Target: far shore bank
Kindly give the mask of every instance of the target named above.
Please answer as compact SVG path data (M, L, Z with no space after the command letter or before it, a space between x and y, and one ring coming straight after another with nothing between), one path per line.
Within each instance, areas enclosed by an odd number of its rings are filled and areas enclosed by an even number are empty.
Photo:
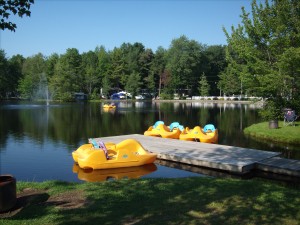
M114 99L102 99L99 101L109 102L124 102L128 101L137 102L154 102L161 103L159 102L174 103L178 103L176 102L183 103L204 103L223 104L250 104L255 105L262 106L264 102L263 100L258 101L244 100L202 100L186 99L188 100L182 99L175 99L171 100L165 99L167 100L159 99L140 100L132 99L122 99L118 100ZM90 100L93 101L97 101L99 100Z
M205 103L212 103L223 104L227 103L240 104L263 104L263 101L258 101L240 100L194 100L190 99L186 100L182 100L178 99L179 100L151 100L154 102L175 102L192 103L196 102Z

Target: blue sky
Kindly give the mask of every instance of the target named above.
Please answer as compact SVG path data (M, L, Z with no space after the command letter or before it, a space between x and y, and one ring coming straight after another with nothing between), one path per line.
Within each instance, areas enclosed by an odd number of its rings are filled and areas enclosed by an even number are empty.
M0 38L0 48L4 50L8 58L19 53L25 57L33 56L38 53L48 56L54 53L64 54L68 48L77 48L81 53L93 50L98 46L103 45L107 50L111 50L115 47L120 47L122 43L130 43L141 42L146 48L150 48L155 52L159 46L169 48L172 40L184 34L188 39L197 41L200 43L209 45L222 44L226 44L226 38L222 30L223 25L228 31L232 25L236 26L241 22L240 13L243 5L249 13L252 0L134 0L36 0L31 9L31 17L26 17L20 18L14 17L13 21L17 23L17 29L15 33L7 30L1 31Z

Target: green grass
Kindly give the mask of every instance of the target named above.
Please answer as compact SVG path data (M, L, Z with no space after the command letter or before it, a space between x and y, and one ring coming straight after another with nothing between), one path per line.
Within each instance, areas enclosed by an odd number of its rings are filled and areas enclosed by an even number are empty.
M192 178L164 179L150 179L120 180L111 182L93 183L68 183L56 181L50 181L41 183L23 182L17 182L18 193L26 188L40 189L45 191L13 217L0 220L0 225L13 224L83 224L101 224L106 225L129 224L224 224L290 224L288 225L299 224L300 218L300 191L295 187L289 187L275 183L255 180L219 179L211 178L196 177ZM60 209L55 206L60 204L44 203L48 200L64 193L83 193L87 200L84 206L74 209Z
M249 135L259 139L265 140L269 140L275 142L277 142L300 145L300 122L296 122L294 126L284 126L284 123L281 121L279 121L279 125L278 129L269 129L269 124L268 122L264 122L252 125L251 126L244 129L244 134Z

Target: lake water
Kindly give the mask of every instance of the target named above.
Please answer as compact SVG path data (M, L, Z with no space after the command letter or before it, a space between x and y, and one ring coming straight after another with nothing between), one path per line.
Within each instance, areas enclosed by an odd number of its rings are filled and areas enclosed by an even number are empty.
M141 134L158 120L163 120L167 125L175 121L185 126L192 128L197 125L213 124L219 129L219 144L244 147L278 152L282 152L285 158L300 159L300 146L281 145L269 142L265 143L254 140L243 135L243 129L251 124L259 122L258 111L254 105L229 103L223 104L196 102L159 103L155 102L116 102L118 108L113 111L104 111L101 103L50 103L49 107L45 103L7 102L1 102L0 109L0 174L13 174L18 180L29 181L59 180L79 182L83 180L90 181L97 181L111 179L145 177L173 177L200 176L202 175L172 168L158 163L144 167L140 167L123 170L83 171L74 164L71 153L81 145L87 142L88 138L132 134Z

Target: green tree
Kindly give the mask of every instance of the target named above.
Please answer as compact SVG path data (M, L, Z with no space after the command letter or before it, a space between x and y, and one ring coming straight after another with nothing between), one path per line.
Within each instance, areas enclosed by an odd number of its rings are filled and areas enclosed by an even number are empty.
M228 45L226 51L226 55L230 69L226 70L221 78L223 80L231 76L236 76L241 83L240 87L248 93L266 97L274 97L272 98L294 96L299 90L299 63L289 69L285 65L294 60L299 60L297 50L300 46L300 2L296 0L273 0L270 5L268 0L263 4L257 4L255 0L252 3L252 16L242 8L242 24L235 28L233 26L230 34L224 29L227 39ZM288 59L287 55L292 55L291 59Z
M91 92L97 93L98 91L98 94L100 89L99 80L100 80L97 72L98 62L98 58L95 52L91 51L82 54L82 61L83 75L84 79L83 81L85 86L84 91L85 89L90 96L93 93ZM96 96L93 97L96 98Z
M232 95L237 93L240 91L241 83L239 77L239 71L237 71L231 64L226 67L224 71L220 73L219 78L220 76L220 80L217 85L220 90L225 94L223 95Z
M140 76L142 81L145 81L146 81L149 74L150 69L153 56L152 50L149 49L145 50L145 48L143 44L137 42L133 44L127 43L123 43L120 48L120 49L122 53L122 60L124 68L123 73L120 80L121 84L123 87L126 85L130 75L138 73ZM144 82L145 83L141 83L142 88L146 88L147 84Z
M152 79L149 79L151 73L150 73L154 57L154 55L151 49L147 49L141 53L139 57L139 69L141 76L142 83L141 84L141 88L144 89L148 89L153 90L154 88L153 89Z
M141 78L140 74L136 73L138 72L133 72L135 73L130 74L128 78L128 80L126 84L125 88L127 92L131 93L132 96L134 96L138 94L140 90L141 85L142 81L141 83Z
M9 80L8 75L8 62L6 58L4 50L0 50L0 97L3 98L5 98L4 97L8 91L7 87L8 85Z
M203 61L202 68L204 68L204 72L207 79L208 84L209 83L211 95L215 96L219 95L220 91L220 88L218 87L219 77L221 73L225 69L227 65L225 55L225 46L219 45L213 45L211 46L207 46L204 51L203 53L205 58Z
M8 74L9 78L7 87L9 88L9 91L11 95L11 97L18 97L18 90L17 92L19 81L22 77L23 76L22 71L23 66L25 59L24 57L18 54L13 56L8 60L9 64L9 70Z
M95 52L97 56L98 60L97 67L97 73L100 80L100 93L102 89L102 94L107 96L111 87L111 83L109 80L109 73L111 66L110 55L109 57L108 51L107 53L103 45L95 49Z
M34 0L4 0L0 1L0 18L1 16L0 25L0 29L4 30L7 29L13 31L17 28L16 24L10 21L10 17L12 14L16 15L16 14L20 17L26 16L30 16L31 13L30 10L31 5L34 4Z
M208 82L204 73L203 73L198 83L199 83L199 87L198 88L200 95L201 96L209 96L210 86Z
M299 93L300 81L299 77L300 75L300 47L296 48L295 47L291 47L287 49L286 49L284 53L280 56L278 66L284 78L284 83L280 84L283 86L283 96L286 96L291 99L292 98L294 99L299 97Z
M24 62L22 72L24 77L20 79L18 87L18 91L19 91L22 98L30 99L34 99L38 98L45 99L45 91L42 90L46 85L47 80L45 72L46 65L45 62L45 57L40 53L30 57L26 58Z
M157 89L159 93L157 93L159 96L162 86L162 76L166 68L166 56L167 50L160 46L157 49L152 60L152 61L149 74L147 78L146 77L149 90L153 92L154 93Z
M123 88L125 84L123 83L127 81L127 72L125 59L123 56L122 50L119 48L114 48L112 52L110 53L111 61L111 65L110 69L108 73L108 79L111 84L111 87L115 89L121 89Z
M173 40L167 54L167 63L166 68L171 74L172 78L170 84L172 89L176 91L182 89L192 91L197 89L197 81L199 77L198 73L199 74L201 70L201 62L203 59L203 53L204 47L197 42L193 40L188 40L184 35L179 38Z
M55 67L59 59L59 55L55 53L51 55L46 59L46 72L48 79L54 76L55 72Z
M84 90L83 76L82 67L82 58L77 49L71 48L72 49L67 49L66 53L60 57L55 67L55 74L50 79L50 90L52 94L54 99L62 100L65 101L69 101L73 99L73 95L75 92L79 92Z

